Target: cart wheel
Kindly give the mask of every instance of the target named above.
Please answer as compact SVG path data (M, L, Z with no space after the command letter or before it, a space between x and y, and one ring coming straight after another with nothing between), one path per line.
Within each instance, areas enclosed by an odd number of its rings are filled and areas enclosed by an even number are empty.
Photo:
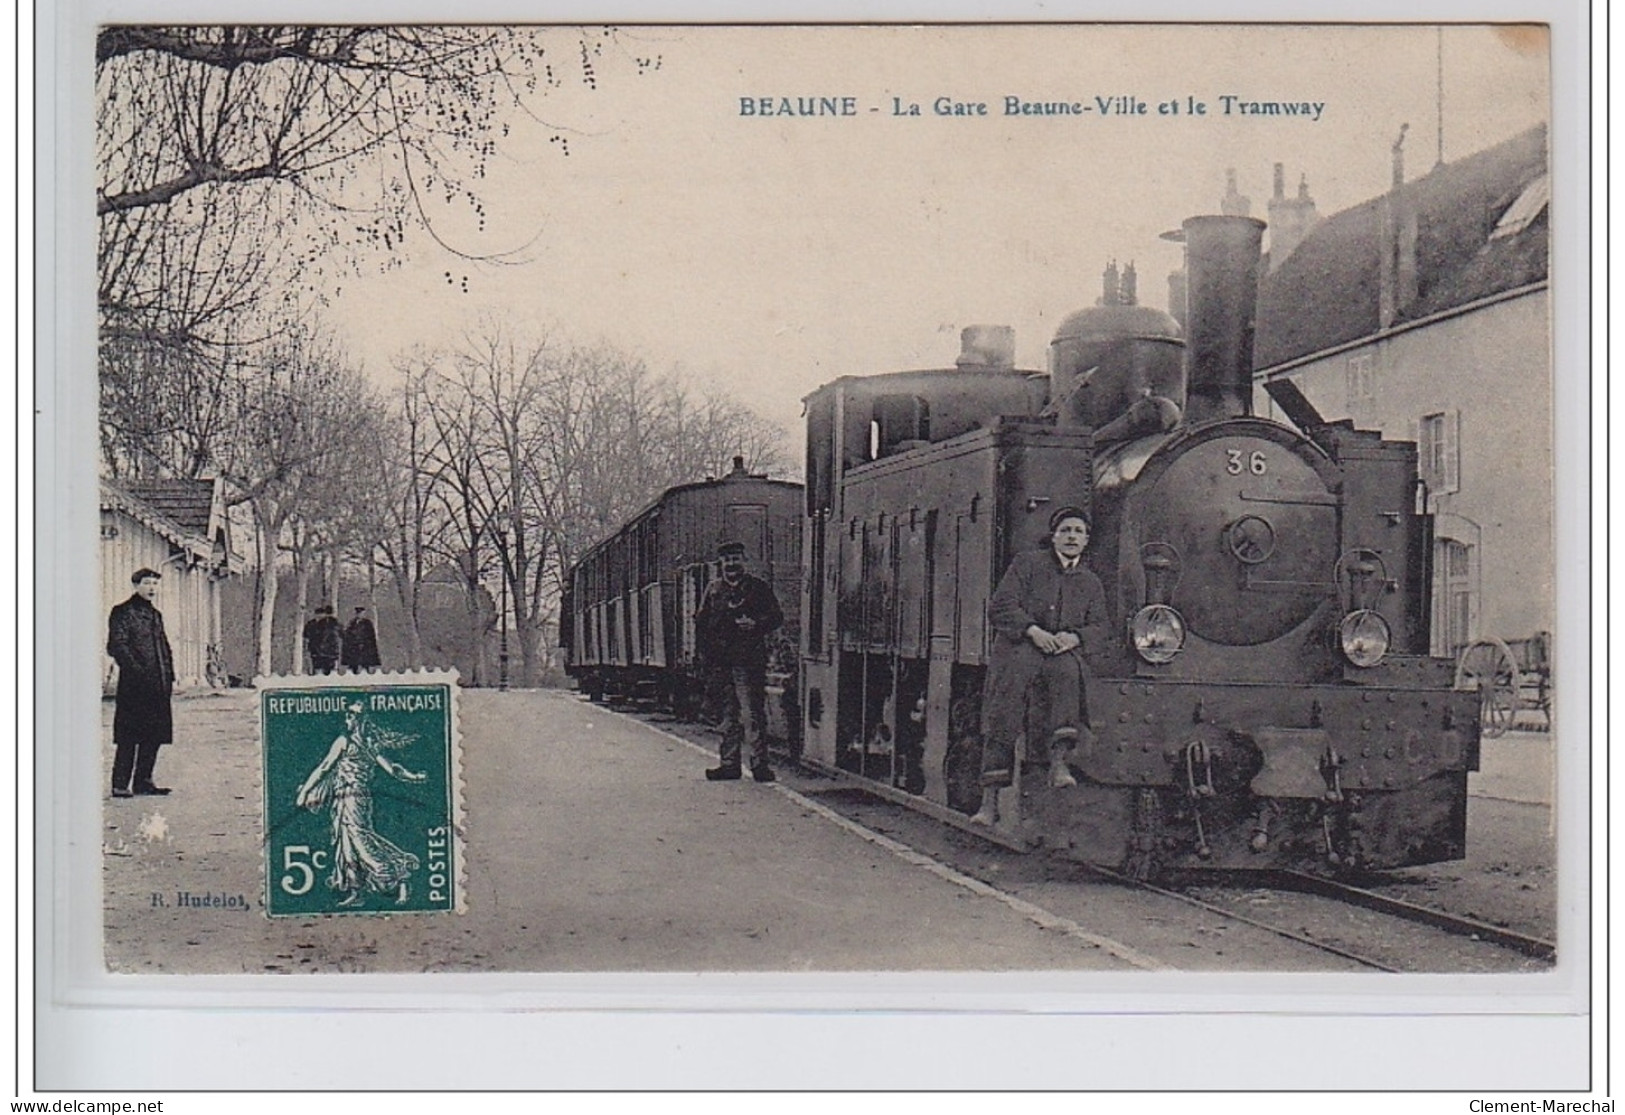
M1512 727L1518 711L1520 678L1515 658L1507 644L1497 639L1481 639L1465 648L1458 659L1455 686L1458 690L1477 690L1480 695L1482 733L1493 738L1501 736Z

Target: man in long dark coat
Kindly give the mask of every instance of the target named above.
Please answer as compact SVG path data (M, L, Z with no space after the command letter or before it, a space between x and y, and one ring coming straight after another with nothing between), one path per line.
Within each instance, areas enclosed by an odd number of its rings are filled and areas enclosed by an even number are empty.
M316 615L304 625L303 634L313 673L332 674L338 663L341 653L342 632L331 605L322 605L316 609Z
M695 615L697 649L704 665L718 673L723 695L724 722L719 766L705 770L710 781L736 780L742 777L742 750L748 735L752 775L757 782L772 782L776 777L768 762L765 715L767 650L765 637L783 625L783 612L770 585L745 572L745 546L737 542L724 542L718 549L722 576L708 585Z
M367 617L365 606L355 606L354 616L343 631L342 665L352 672L375 669L381 666L381 661L374 623Z
M154 784L153 773L160 746L173 742L171 692L175 677L172 654L160 611L153 605L161 574L145 567L132 574L135 594L110 612L107 651L119 667L113 730L115 753L112 776L112 796L167 795L171 790Z
M1104 587L1081 559L1089 540L1090 520L1081 508L1066 506L1052 514L1048 546L1015 555L989 602L989 619L995 631L983 704L983 800L971 823L990 825L998 821L997 791L1012 784L1016 758L1016 741L1024 726L1032 723L1037 735L1026 740L1029 759L1048 763L1050 785L1061 788L1076 785L1065 758L1087 732L1085 683L1089 673L1087 657L1103 650L1107 627ZM1029 701L1033 703L1034 717L1027 716Z

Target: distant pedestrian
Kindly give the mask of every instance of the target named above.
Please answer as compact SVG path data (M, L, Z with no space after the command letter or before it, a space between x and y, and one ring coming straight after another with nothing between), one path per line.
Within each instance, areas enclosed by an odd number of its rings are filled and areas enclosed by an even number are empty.
M783 612L769 584L745 572L745 546L731 540L718 547L722 576L708 585L695 616L698 651L705 666L716 673L723 700L723 734L718 767L705 770L708 781L735 780L742 776L742 749L748 736L752 774L757 782L772 782L776 778L768 762L765 717L767 636L783 624Z
M341 653L341 630L332 605L322 605L316 609L314 617L307 622L303 630L304 641L314 673L331 674L336 667Z
M374 624L366 614L366 606L355 606L353 617L344 629L342 637L342 664L352 672L377 669L381 666L381 661Z
M171 692L175 677L171 648L166 636L161 612L153 604L161 574L147 567L133 573L134 595L110 611L107 651L119 666L113 730L115 749L111 792L114 797L170 794L170 789L156 785L152 779L159 748L173 741Z

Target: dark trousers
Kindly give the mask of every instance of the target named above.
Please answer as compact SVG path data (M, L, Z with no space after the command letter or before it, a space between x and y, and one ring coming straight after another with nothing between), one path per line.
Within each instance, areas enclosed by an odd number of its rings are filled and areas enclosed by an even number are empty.
M1029 724L1033 730L1027 733L1027 759L1032 762L1047 763L1051 760L1051 739L1059 732L1064 751L1069 750L1084 720L1086 667L1079 651L1047 656L1025 639L1019 645L998 647L984 690L982 786L1006 787L1012 784L1018 737Z
M720 678L723 719L720 755L722 767L740 768L743 745L748 737L751 768L768 765L768 756L765 726L765 669L748 667L728 667L722 669Z
M333 673L337 663L337 658L318 657L312 656L313 671L320 674L329 675Z
M112 776L112 789L124 790L132 788L132 770L134 777L133 785L137 787L151 785L156 761L161 744L149 741L139 743L121 742L116 745Z

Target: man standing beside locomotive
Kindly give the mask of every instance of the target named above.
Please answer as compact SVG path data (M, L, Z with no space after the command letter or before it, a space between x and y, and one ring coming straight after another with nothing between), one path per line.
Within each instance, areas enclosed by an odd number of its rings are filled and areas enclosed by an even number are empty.
M1037 738L1028 738L1028 756L1036 762L1048 761L1050 785L1062 789L1076 784L1065 759L1087 727L1085 681L1088 675L1087 657L1102 651L1107 628L1104 590L1098 578L1081 560L1091 532L1086 511L1067 505L1051 514L1047 547L1016 554L989 601L989 617L995 632L983 704L982 803L970 822L988 826L998 821L998 792L1013 783L1017 738L1026 723L1038 725ZM1027 716L1029 696L1038 702L1033 718Z
M155 785L153 777L158 750L173 740L171 692L175 677L171 648L165 632L161 613L153 603L161 574L144 567L131 575L136 593L110 611L107 650L119 667L113 729L115 748L111 794L122 799L135 795L167 795L171 790Z
M705 770L709 781L738 780L742 775L742 749L748 735L752 775L757 782L772 782L776 778L768 762L765 726L767 646L765 638L783 624L783 612L769 584L745 572L745 546L731 540L718 546L722 577L708 585L695 616L697 648L704 666L715 672L722 691L724 719L719 766Z

